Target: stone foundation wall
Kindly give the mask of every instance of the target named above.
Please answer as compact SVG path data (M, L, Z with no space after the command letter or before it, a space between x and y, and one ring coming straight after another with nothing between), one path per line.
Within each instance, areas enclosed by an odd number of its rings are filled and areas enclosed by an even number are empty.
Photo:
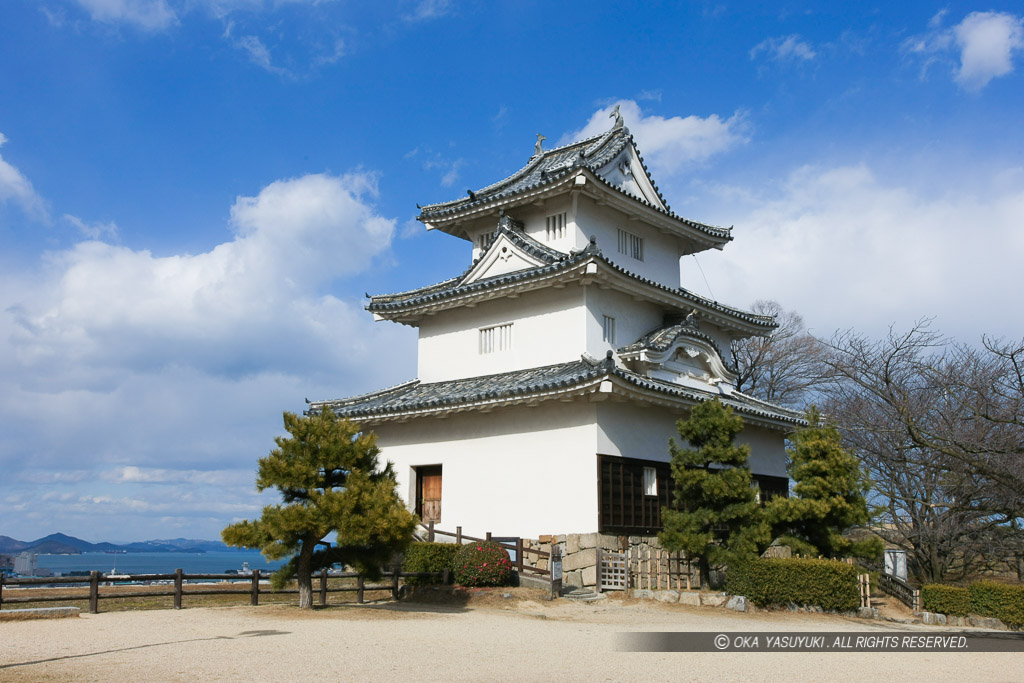
M597 548L612 552L629 551L631 587L655 587L659 576L663 586L668 587L669 554L660 544L656 536L621 536L595 533L542 536L538 539L524 539L524 549L534 549L549 552L552 543L557 543L562 552L563 585L569 587L595 587L597 583ZM548 569L548 560L524 551L524 563L544 569ZM695 588L700 584L694 566L691 570L691 586ZM672 566L675 571L676 564L674 560ZM657 571L659 560L661 571ZM673 583L679 580L673 576Z

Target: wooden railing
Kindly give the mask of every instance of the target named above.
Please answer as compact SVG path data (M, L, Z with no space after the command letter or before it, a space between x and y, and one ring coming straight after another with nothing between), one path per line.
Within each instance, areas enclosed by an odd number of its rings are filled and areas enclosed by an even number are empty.
M485 541L494 542L507 550L514 551L517 558L513 564L515 568L521 575L525 573L546 576L550 576L550 569L543 569L524 563L523 559L526 554L536 555L540 558L550 559L550 552L525 547L521 537L504 537L494 538L491 532L487 532L485 538L474 537L463 534L461 526L457 526L455 533L436 529L433 522L429 522L427 526L427 542L435 542L437 534L453 538L458 545L467 542L478 542Z
M888 574L882 573L879 580L879 588L885 593L898 599L913 610L915 612L921 612L920 590L914 588L910 585L894 576Z
M104 578L95 570L86 576L52 577L0 577L0 609L11 604L81 600L87 597L42 595L36 596L4 596L5 587L22 586L81 587L83 593L87 592L90 613L98 613L100 599L146 597L173 597L173 608L182 609L183 595L248 595L251 605L258 605L260 593L287 594L298 594L298 589L269 590L261 585L261 572L253 569L251 576L232 574L185 574L181 568L172 574L149 574L119 575L115 578ZM355 572L340 572L323 569L319 574L319 604L326 607L328 593L356 592L358 603L363 604L365 591L390 591L393 599L398 599L401 578L437 577L447 583L448 572L404 572L396 565L383 575L390 581L380 584L367 584L364 577ZM208 588L204 586L202 590L186 591L187 582L198 580L232 582L232 588ZM129 593L101 591L101 583L104 589L119 585L134 584L148 584L155 589ZM356 578L355 585L330 586L327 579L347 579ZM174 581L172 590L152 582Z

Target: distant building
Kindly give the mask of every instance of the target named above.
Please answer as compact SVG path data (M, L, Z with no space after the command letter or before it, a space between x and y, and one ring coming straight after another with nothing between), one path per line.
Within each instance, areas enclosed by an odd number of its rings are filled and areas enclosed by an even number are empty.
M14 558L14 573L23 576L35 576L37 569L38 554L23 552Z
M394 462L401 495L422 520L480 535L486 531L536 538L541 534L600 533L614 537L657 533L672 490L668 441L694 405L716 398L743 417L746 426L737 441L751 446L750 468L764 498L788 493L784 437L803 421L799 415L737 391L733 343L748 337L769 335L777 326L773 318L723 305L680 286L680 258L722 248L732 240L731 230L683 218L671 211L650 176L628 129L619 120L607 133L551 150L536 149L526 166L506 179L454 201L422 207L419 220L468 244L473 262L465 272L443 282L407 292L371 297L367 309L377 317L418 328L419 379L361 396L312 402L309 413L330 410L376 431L384 458ZM767 256L765 279L750 283L752 299L770 279Z

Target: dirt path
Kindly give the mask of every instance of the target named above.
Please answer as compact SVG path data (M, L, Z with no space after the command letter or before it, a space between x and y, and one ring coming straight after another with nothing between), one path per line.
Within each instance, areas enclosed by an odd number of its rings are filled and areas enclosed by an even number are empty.
M937 629L864 621L828 615L776 613L737 614L726 610L612 600L592 604L524 602L505 610L500 605L480 607L399 604L330 608L309 613L281 606L206 608L104 613L68 619L0 623L0 681L151 681L286 681L290 680L429 681L525 680L610 681L651 680L749 681L836 680L1020 681L1024 675L1024 653L957 654L661 653L616 652L618 634L633 631L803 631L928 630Z

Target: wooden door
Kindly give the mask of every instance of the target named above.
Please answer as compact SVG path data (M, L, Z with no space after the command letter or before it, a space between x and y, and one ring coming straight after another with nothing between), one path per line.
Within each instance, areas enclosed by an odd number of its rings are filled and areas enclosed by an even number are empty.
M418 476L417 495L417 513L425 525L430 522L441 523L442 473L442 466L421 467L417 469Z

